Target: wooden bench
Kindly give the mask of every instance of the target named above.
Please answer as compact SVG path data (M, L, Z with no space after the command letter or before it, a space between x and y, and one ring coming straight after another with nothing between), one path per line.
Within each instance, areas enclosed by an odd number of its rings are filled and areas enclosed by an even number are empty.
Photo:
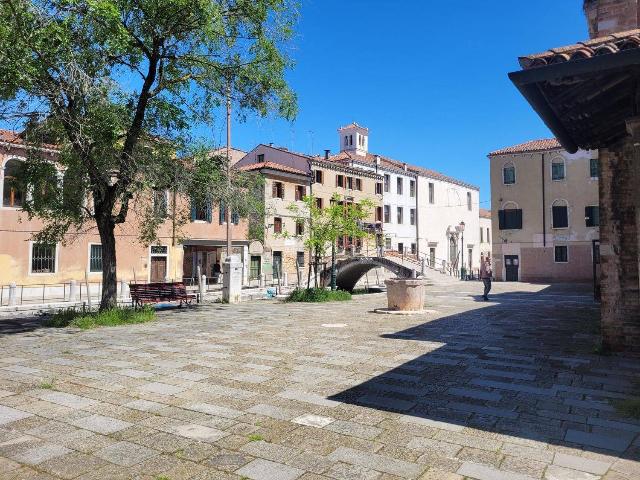
M136 308L144 304L166 302L180 302L180 307L184 303L188 305L196 298L196 294L188 294L184 283L180 282L174 282L172 283L159 283L137 284L134 283L129 285L131 298L133 303Z

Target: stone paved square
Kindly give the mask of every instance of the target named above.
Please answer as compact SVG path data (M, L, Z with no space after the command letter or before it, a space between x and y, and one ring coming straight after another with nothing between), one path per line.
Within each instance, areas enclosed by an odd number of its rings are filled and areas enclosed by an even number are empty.
M640 480L640 421L619 415L615 403L638 394L640 363L634 358L594 355L597 308L586 289L524 284L495 284L491 302L479 302L480 284L435 276L427 290L428 313L409 316L376 315L372 310L385 305L385 295L355 296L351 302L328 304L292 304L258 300L233 306L215 304L159 312L157 321L148 324L83 331L33 327L36 331L4 330L0 319L0 348L3 354L0 371L0 479L130 479L319 480L323 479L628 480ZM54 388L40 389L43 381L51 382Z

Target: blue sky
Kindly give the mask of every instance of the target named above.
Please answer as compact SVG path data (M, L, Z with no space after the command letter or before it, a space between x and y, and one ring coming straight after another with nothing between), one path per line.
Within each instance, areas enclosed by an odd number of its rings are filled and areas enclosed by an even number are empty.
M299 115L293 123L275 119L249 119L243 123L234 122L233 145L247 150L260 142L270 142L305 152L322 153L325 148L338 150L336 128L354 121L370 129L369 151L437 170L481 187L481 206L487 207L490 196L487 152L494 149L551 134L507 78L508 72L518 69L518 56L572 43L589 37L580 0L458 0L454 1L410 0L301 0L301 19L291 53L297 64L287 77L299 97ZM218 142L224 140L224 124L222 116L212 132Z

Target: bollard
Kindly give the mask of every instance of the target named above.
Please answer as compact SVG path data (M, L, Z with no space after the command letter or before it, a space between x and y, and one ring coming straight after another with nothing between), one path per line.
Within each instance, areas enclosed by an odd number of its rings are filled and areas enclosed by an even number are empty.
M282 281L282 286L287 287L288 285L288 273L284 271Z
M17 303L17 288L16 283L10 283L9 288L9 294L8 305L11 306L15 306Z
M265 286L266 278L266 274L262 273L259 277L259 286L260 288L264 288Z
M124 300L124 299L129 297L130 293L129 292L129 286L127 282L121 279L120 284L120 291L121 299Z
M200 303L204 303L204 298L206 287L206 275L202 275L200 278L199 285L199 291Z
M71 280L70 282L69 297L69 302L76 302L77 300L78 292L78 288L77 281L75 280Z

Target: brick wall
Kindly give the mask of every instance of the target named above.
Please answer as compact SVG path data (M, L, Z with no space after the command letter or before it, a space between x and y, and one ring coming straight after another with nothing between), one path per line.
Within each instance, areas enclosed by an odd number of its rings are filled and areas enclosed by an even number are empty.
M601 37L614 33L638 28L640 24L639 21L639 0L585 0L584 5L584 9L588 24L591 38Z
M633 138L629 138L600 152L601 171L600 184L600 228L601 248L602 332L604 345L614 351L624 351L640 353L640 279L639 272L640 228L639 221L640 201L637 191L640 180L640 153L635 150Z

